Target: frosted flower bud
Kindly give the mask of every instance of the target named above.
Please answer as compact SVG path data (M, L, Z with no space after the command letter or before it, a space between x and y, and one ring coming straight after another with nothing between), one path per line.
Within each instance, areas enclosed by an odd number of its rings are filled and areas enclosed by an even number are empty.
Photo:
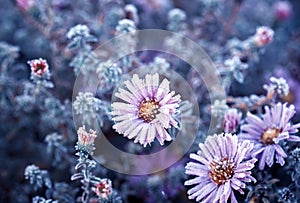
M266 45L273 41L274 32L271 28L264 26L262 26L257 28L256 33L253 38L254 39L254 43L259 47L265 46Z
M77 24L79 25L77 25L73 27L68 31L66 36L67 36L68 39L72 39L78 36L82 37L86 37L90 35L90 31L88 27L85 25Z
M292 7L290 3L286 1L279 1L275 3L273 9L274 7L274 14L276 19L279 20L285 20L289 18L291 16L292 12Z
M231 108L225 112L223 124L224 132L227 133L234 133L237 129L240 123L242 115L241 114L237 109Z
M101 179L100 182L95 184L93 188L93 190L99 198L103 199L107 199L112 193L112 184L110 180L108 179Z
M139 22L139 19L137 11L137 9L133 4L129 4L127 5L126 5L124 9L125 11L126 18L131 20L136 24L140 23Z
M134 22L131 20L127 19L123 19L119 21L117 27L116 25L116 30L118 34L134 33L136 31L136 27Z
M169 10L168 17L169 22L180 22L185 20L186 18L186 14L183 10L176 8L174 10L173 8L170 12Z
M31 60L27 62L30 65L31 69L31 76L34 77L34 76L39 78L42 77L48 73L49 73L49 66L46 60L41 58L37 59Z
M94 140L95 140L97 136L95 131L91 129L88 131L86 131L85 126L83 126L79 128L77 132L78 137L78 141L76 147L76 149L80 151L84 151L90 154L91 154L94 149Z
M271 77L270 79L271 83L270 87L274 90L280 95L283 96L287 96L289 93L289 86L287 82L284 78L280 77L280 78Z

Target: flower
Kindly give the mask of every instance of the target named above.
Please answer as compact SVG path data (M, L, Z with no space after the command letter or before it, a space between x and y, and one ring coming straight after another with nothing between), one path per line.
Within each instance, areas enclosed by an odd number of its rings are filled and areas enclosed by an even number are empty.
M125 101L126 102L112 102L112 111L113 119L116 123L113 127L117 132L131 139L135 138L134 143L140 142L139 143L145 146L154 141L155 137L157 138L161 145L163 145L165 140L169 141L172 139L166 130L166 128L170 128L171 126L178 127L177 122L172 117L175 113L177 108L179 107L180 95L175 95L174 91L170 92L168 79L164 79L159 86L159 76L157 73L153 75L147 74L144 81L135 74L130 82L129 80L124 82L129 91L120 88L115 96Z
M31 74L33 77L37 77L40 78L49 73L49 66L46 60L41 58L37 59L31 60L27 62L30 65L31 69Z
M273 164L274 160L274 155L276 158L276 162L283 166L285 162L284 159L287 155L279 144L281 140L295 141L300 142L299 136L291 135L299 131L296 129L300 127L300 123L294 125L290 123L290 119L292 118L295 113L295 109L294 105L290 105L288 108L286 104L277 103L273 108L265 107L265 114L261 118L248 112L246 119L247 124L242 125L241 128L242 133L238 136L243 140L249 140L254 144L254 148L252 152L252 157L256 157L259 158L259 169L263 170L266 163L270 168Z
M212 136L208 136L204 144L202 143L199 144L200 150L195 154L190 154L190 158L198 162L199 163L189 162L186 166L186 174L198 176L185 182L185 185L197 185L187 191L189 199L195 199L201 203L212 202L226 203L230 197L232 203L237 203L234 193L234 189L243 194L242 188L246 187L245 181L246 182L256 181L251 175L251 170L254 166L256 160L255 158L247 159L253 146L249 141L245 141L239 144L237 135L227 134L216 134Z
M103 199L107 199L112 193L112 184L110 180L108 179L101 179L100 182L96 183L93 188L93 190L99 198Z
M85 126L83 126L79 128L77 132L78 138L78 143L77 141L76 149L80 151L84 151L91 154L94 149L94 141L97 136L95 131L91 129L90 128L89 132L86 131Z
M291 4L287 1L279 1L275 3L273 9L274 7L274 12L276 19L281 20L285 20L289 18L291 16L292 12L292 8Z
M228 133L232 133L235 132L239 125L241 120L241 116L242 116L240 112L237 111L239 110L232 108L230 108L225 112L223 124L224 132Z
M273 41L274 31L270 28L265 26L261 26L256 29L256 34L254 36L254 43L259 47L265 46L266 45Z

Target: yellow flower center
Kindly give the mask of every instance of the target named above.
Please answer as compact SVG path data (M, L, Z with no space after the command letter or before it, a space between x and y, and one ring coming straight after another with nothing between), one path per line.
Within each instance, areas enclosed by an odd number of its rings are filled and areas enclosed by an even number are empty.
M213 160L210 164L211 171L209 173L210 178L218 185L222 185L223 184L234 175L234 164L226 157L224 158L223 158L219 161L217 161Z
M157 114L159 114L159 103L156 99L152 99L150 100L145 100L140 104L138 113L138 117L142 119L146 122L150 122L155 119Z
M261 142L266 145L273 144L274 142L273 143L273 138L274 138L278 137L282 130L277 128L269 128L267 129L263 132L261 136L260 141Z

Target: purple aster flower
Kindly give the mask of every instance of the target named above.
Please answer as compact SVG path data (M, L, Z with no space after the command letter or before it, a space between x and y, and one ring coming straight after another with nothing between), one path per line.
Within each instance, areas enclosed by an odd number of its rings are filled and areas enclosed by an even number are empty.
M134 143L140 142L139 143L145 146L154 141L155 137L157 138L161 145L163 145L165 140L169 141L172 140L166 129L171 127L171 125L177 128L178 126L177 122L172 117L175 113L177 108L179 107L180 95L175 95L174 91L170 92L169 85L170 82L166 79L163 80L161 84L159 84L159 76L157 73L153 75L147 74L144 81L135 74L132 79L124 82L124 83L128 90L120 88L115 96L126 102L112 102L112 111L113 119L116 123L113 127L117 132L131 139L135 138Z
M197 185L187 191L189 199L194 199L203 203L216 203L214 202L222 203L226 203L230 197L232 203L237 203L234 193L234 189L243 194L242 188L246 187L245 181L246 182L256 181L251 175L251 170L254 166L256 158L248 159L250 152L253 148L253 144L249 141L245 141L239 144L237 135L227 134L216 134L212 136L208 136L204 144L202 143L199 144L200 150L195 154L191 154L189 157L199 163L189 162L186 167L186 174L197 176L193 179L186 181L185 185Z
M252 153L252 157L257 157L259 160L259 169L263 170L266 163L270 168L273 164L274 160L274 155L276 158L276 162L283 166L285 162L284 159L287 155L279 144L281 140L295 141L300 142L299 136L291 135L299 131L296 129L300 127L300 123L294 125L290 123L290 119L292 118L295 113L295 109L294 105L290 105L288 108L286 104L279 103L270 109L267 105L265 108L265 114L261 118L248 112L246 119L247 124L242 125L241 128L242 133L238 136L243 140L249 140L254 143L254 147Z

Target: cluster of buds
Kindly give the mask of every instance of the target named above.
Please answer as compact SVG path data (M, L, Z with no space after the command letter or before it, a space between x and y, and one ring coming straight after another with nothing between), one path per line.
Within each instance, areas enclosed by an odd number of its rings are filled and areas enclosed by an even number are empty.
M95 131L91 129L87 132L85 128L85 126L83 126L79 128L77 132L78 137L78 141L76 147L76 149L80 152L85 152L89 154L93 154L92 153L94 149L94 140L95 140L97 136Z
M76 114L79 115L92 116L90 117L95 118L96 116L96 111L99 110L98 104L102 102L98 99L94 97L93 93L89 92L79 92L79 93L76 97L75 101L73 103L73 107Z
M86 37L90 36L90 32L89 28L85 25L77 24L79 25L77 25L73 27L68 31L66 35L68 39L72 39L76 37Z
M135 23L131 20L127 19L123 19L119 21L117 27L116 25L116 30L117 34L124 34L131 33L135 33L136 29Z
M271 83L263 86L269 93L274 95L275 94L279 95L280 97L284 97L289 95L289 86L287 82L284 78L280 77L281 78L270 77L270 81Z

